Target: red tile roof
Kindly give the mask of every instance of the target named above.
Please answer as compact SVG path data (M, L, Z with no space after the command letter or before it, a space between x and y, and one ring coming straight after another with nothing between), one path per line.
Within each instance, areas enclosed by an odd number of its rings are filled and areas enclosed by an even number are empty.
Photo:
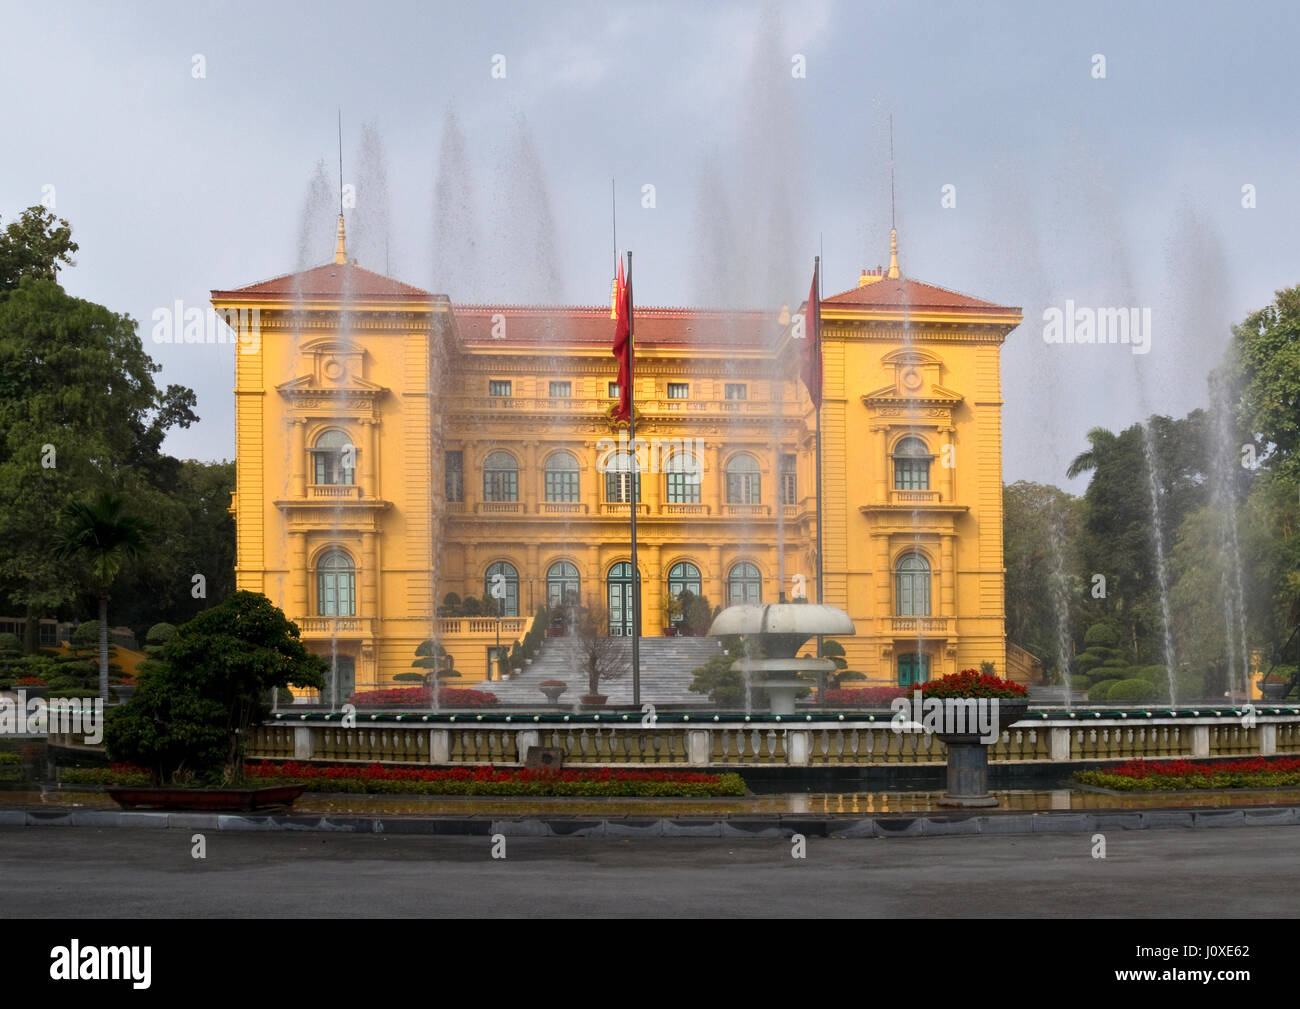
M330 263L299 272L288 274L232 290L212 292L213 297L286 298L341 298L346 293L348 297L391 299L428 299L433 297L429 292L351 263L341 265Z
M893 280L887 277L822 299L824 305L836 305L893 308L991 309L1006 310L1004 306L929 284L902 277Z
M504 316L506 321L505 338L508 343L537 343L548 341L572 344L611 345L614 323L608 306L519 306L453 305L462 341L467 344L486 345L495 342L491 334L494 316ZM775 313L747 310L735 310L647 307L637 306L634 311L635 337L638 346L671 348L675 346L760 347L771 346L781 331Z

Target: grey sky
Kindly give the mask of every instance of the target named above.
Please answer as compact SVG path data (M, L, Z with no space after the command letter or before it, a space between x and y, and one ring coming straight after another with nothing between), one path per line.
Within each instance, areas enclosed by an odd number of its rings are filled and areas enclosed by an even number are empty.
M967 4L607 4L247 3L216 6L8 3L3 14L6 157L0 160L0 214L6 222L54 185L57 213L71 221L82 252L63 280L71 292L135 316L166 381L195 387L202 423L167 440L169 452L208 459L234 455L231 346L152 346L149 317L157 306L206 306L209 289L234 287L296 269L310 179L319 158L334 172L336 108L343 107L345 179L356 182L363 123L374 122L385 150L389 255L395 276L465 301L519 301L551 289L566 303L607 299L611 258L609 178L619 179L619 246L634 249L639 304L746 303L801 299L821 241L826 294L851 287L860 268L888 261L888 116L893 113L901 258L906 275L1026 309L1003 354L1006 477L1059 482L1090 426L1123 427L1149 411L1181 414L1205 400L1204 375L1221 355L1229 324L1300 280L1296 235L1300 194L1294 51L1300 12L1288 1L1231 7L1211 3ZM435 179L448 108L463 131L478 261L449 288L432 268ZM1041 337L1045 307L1151 307L1152 352L1136 356L1126 347L1047 346ZM384 270L383 255L372 223L361 265ZM315 213L307 232L332 231L332 207ZM1256 186L1258 208L1242 209L1242 185ZM943 185L956 186L957 208L940 207ZM506 56L506 79L491 78L493 54ZM655 185L655 209L640 207L643 184ZM793 55L806 57L807 78L791 77ZM1092 77L1095 53L1106 56L1106 79ZM192 76L193 55L204 56L206 77Z

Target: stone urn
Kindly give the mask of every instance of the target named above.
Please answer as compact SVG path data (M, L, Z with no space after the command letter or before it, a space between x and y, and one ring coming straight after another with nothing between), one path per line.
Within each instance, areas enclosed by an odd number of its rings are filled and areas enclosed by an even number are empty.
M937 802L940 806L964 808L995 807L999 803L988 792L988 749L991 744L978 732L935 732L947 749L947 789ZM993 731L999 740L1002 732L1024 718L1028 710L1028 699L996 698L998 703ZM987 704L995 699L974 698Z
M1280 700L1284 698L1288 692L1290 687L1290 683L1286 681L1261 681L1259 685L1262 698L1268 700Z
M551 680L539 683L539 688L546 697L548 702L552 704L558 703L560 697L567 689L567 684L561 681Z

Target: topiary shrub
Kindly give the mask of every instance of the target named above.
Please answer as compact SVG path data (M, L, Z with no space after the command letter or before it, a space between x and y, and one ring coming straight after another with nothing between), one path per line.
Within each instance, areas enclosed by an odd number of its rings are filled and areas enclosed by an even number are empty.
M1141 679L1158 687L1162 686L1167 690L1168 677L1165 666L1156 664L1134 668L1132 678Z
M1105 700L1114 703L1140 703L1147 702L1157 699L1158 691L1154 685L1143 679L1134 678L1119 681L1110 687Z
M1115 679L1103 679L1089 687L1087 695L1089 703L1098 703L1107 700L1108 691L1115 684L1122 681Z

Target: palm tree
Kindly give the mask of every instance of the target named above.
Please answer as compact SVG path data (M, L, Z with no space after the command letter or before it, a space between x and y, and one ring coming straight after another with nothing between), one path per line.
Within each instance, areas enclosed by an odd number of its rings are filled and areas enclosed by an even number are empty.
M1118 439L1116 435L1103 427L1095 427L1087 432L1086 437L1091 447L1077 456L1070 464L1066 476L1071 479L1083 473L1097 469L1102 460L1112 453Z
M64 509L65 529L60 537L56 552L63 559L84 558L91 567L99 602L99 679L100 697L107 703L109 670L108 651L108 604L109 590L124 561L139 556L147 547L147 537L153 528L144 520L123 513L124 502L122 498L108 492L102 492L89 502L70 502Z

